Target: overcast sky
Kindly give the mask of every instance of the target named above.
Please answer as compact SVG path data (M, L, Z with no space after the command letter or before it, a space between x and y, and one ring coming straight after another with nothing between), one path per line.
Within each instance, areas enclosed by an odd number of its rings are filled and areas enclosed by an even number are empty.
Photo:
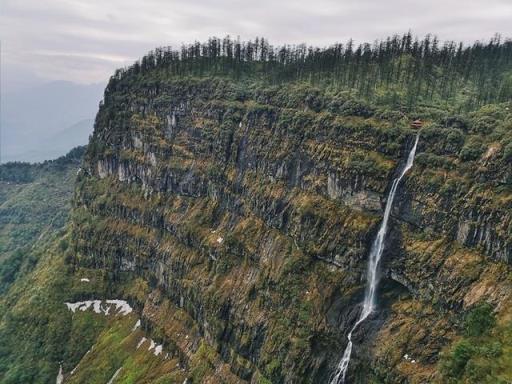
M129 64L154 47L164 45L178 46L183 42L206 39L210 36L240 36L245 39L263 35L274 44L285 43L305 43L325 46L337 41L343 42L351 37L358 41L373 41L391 34L410 31L420 36L430 32L438 35L442 40L449 39L471 42L477 39L487 39L497 32L512 38L512 0L312 0L258 0L246 1L224 0L0 0L0 30L2 42L2 74L4 87L13 87L25 83L53 80L67 80L83 83L106 81L115 68Z

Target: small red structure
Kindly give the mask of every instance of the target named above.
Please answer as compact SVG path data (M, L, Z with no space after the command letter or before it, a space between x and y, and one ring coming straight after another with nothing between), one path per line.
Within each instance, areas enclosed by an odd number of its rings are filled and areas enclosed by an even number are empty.
M414 128L421 128L423 126L423 122L419 119L417 119L415 120L411 123L411 126Z

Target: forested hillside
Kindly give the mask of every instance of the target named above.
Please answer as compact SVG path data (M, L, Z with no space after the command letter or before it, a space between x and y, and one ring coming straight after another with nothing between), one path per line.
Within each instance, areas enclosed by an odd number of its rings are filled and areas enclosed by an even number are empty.
M32 253L45 239L64 227L68 220L76 172L85 148L76 148L67 155L56 160L39 164L17 163L9 163L0 165L0 294L5 292L9 286L13 282L21 275L30 271L37 263L37 259Z

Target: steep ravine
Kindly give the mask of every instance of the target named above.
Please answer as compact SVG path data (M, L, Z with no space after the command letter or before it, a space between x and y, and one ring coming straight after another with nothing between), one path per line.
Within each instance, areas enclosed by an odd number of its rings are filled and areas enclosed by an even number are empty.
M336 96L305 86L288 85L279 89L222 80L167 79L157 82L142 77L109 84L98 115L84 165L78 176L73 217L73 243L76 269L99 269L111 291L122 292L141 316L146 329L177 352L182 373L190 382L315 383L327 382L345 348L346 336L357 317L364 292L366 259L382 215L384 197L416 135L405 118L376 113L344 112ZM420 161L397 192L384 259L379 309L354 334L355 345L348 375L350 382L429 382L441 380L438 369L439 352L457 339L457 323L462 312L485 299L502 311L510 296L509 264L511 255L510 210L500 207L498 194L482 197L486 182L509 178L510 170L499 166L491 153L476 175L455 162L449 170ZM453 150L445 144L445 135L426 134L417 151L453 161ZM193 368L205 347L211 364L201 370ZM187 328L192 331L186 341L178 336Z

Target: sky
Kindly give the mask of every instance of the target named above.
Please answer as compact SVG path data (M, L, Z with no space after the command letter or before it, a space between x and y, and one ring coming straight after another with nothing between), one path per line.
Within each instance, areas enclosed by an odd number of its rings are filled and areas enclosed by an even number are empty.
M250 39L259 36L267 37L272 44L289 43L304 43L323 46L353 38L357 42L372 41L397 33L403 33L409 30L420 37L432 32L442 40L448 39L470 43L477 39L488 40L495 32L512 38L512 0L313 0L268 0L246 1L222 0L0 0L0 22L2 78L2 88L14 89L36 83L57 80L65 80L84 84L106 81L116 68L128 65L156 46L178 46L182 43L205 40L210 36L223 37L227 35Z

